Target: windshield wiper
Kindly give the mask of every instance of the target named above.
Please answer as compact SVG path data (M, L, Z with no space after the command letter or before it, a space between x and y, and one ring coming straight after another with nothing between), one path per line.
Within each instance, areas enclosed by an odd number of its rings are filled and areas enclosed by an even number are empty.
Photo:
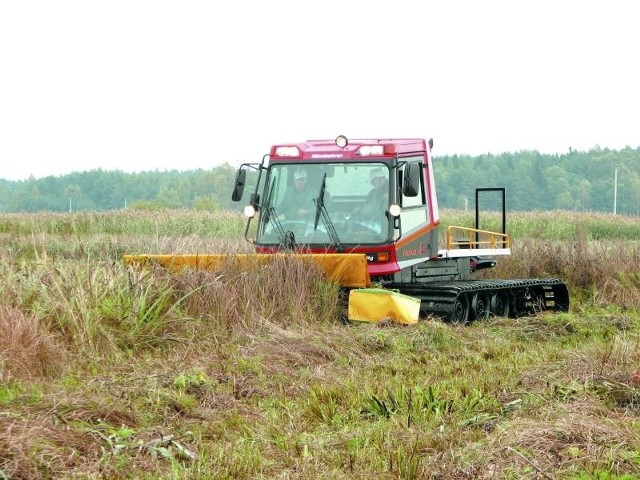
M265 204L269 205L266 210L266 215L267 217L265 221L271 224L277 235L279 243L283 248L292 250L296 248L295 234L291 231L285 231L278 217L275 207L271 205L271 201L276 182L275 183L275 176L272 180L271 186Z
M324 199L326 188L326 172L323 177L323 178L318 197L313 201L316 205L316 210L314 222L314 232L317 228L320 217L322 217L324 225L330 238L331 242L330 246L334 244L338 251L342 251L342 246L334 226L327 211L324 203Z

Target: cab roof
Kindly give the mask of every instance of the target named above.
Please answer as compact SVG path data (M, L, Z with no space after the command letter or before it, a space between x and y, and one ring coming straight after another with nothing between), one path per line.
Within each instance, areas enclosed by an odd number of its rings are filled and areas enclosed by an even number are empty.
M336 140L309 140L299 143L279 144L272 146L270 154L271 159L291 159L296 158L301 159L322 160L359 159L366 160L368 156L382 157L387 156L392 157L398 154L424 152L427 148L425 139L415 138L400 138L398 139L350 139L345 147L340 147L336 144Z

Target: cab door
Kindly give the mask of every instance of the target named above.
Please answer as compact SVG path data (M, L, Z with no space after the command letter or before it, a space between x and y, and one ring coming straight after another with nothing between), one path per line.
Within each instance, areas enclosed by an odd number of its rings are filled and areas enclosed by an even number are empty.
M398 179L398 201L401 208L398 237L396 248L399 262L407 261L412 263L437 254L438 248L437 221L434 217L431 192L429 185L430 172L428 170L429 164L423 155L399 158Z

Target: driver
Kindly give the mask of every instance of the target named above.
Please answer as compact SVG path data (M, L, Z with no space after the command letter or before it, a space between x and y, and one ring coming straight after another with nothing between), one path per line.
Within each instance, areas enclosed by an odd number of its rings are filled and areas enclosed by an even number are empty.
M282 214L287 219L309 220L314 209L314 202L313 204L314 193L308 185L307 178L307 172L303 169L297 169L293 175L294 181L293 185L288 188L278 208L278 212Z

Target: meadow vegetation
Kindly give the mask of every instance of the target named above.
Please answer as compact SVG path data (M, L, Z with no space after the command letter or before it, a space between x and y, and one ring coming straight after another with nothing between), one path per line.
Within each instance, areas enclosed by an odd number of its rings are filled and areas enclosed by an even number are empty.
M638 218L561 212L513 213L508 218L514 253L485 275L509 278L556 276L566 280L571 291L572 311L513 319L495 318L461 327L428 317L415 326L344 323L337 287L324 281L319 271L291 258L243 268L231 262L219 272L185 271L176 275L159 268L143 270L123 264L123 253L248 253L243 220L235 213L186 211L0 215L0 479L79 478L276 478L317 479L519 478L628 479L640 476L640 228ZM445 211L448 224L470 226L474 220L464 212Z

